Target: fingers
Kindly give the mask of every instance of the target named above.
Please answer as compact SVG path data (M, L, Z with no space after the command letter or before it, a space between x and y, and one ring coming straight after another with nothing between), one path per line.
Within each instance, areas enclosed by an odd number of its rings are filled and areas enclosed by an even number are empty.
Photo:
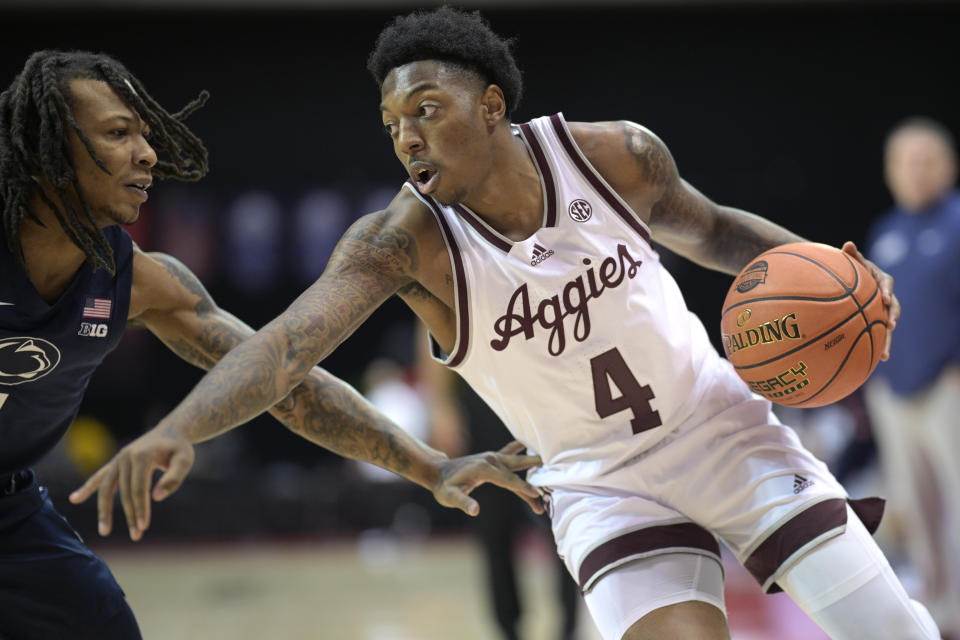
M131 539L138 540L149 525L150 515L150 506L149 487L154 465L146 461L143 456L133 455L130 469L128 490L133 513L133 521L127 520L131 530ZM121 485L121 494L124 489Z
M513 472L525 470L542 464L541 457L534 455L504 455L500 454L499 458L502 464L508 469Z
M892 340L892 332L895 328L901 312L901 306L895 295L891 297L891 303L887 310L888 314L886 336L883 348L880 357L881 361L887 361L890 355Z
M171 458L168 468L158 481L153 491L153 498L158 501L161 501L176 491L180 486L191 468L193 460L192 450L191 448L190 455L178 453Z
M100 486L103 478L109 468L109 464L102 467L87 479L84 484L69 495L69 502L76 504L81 503L88 499Z
M879 359L885 361L889 359L892 337L892 332L895 328L901 313L901 307L899 301L894 293L894 278L882 270L872 262L866 259L853 242L847 241L842 247L843 251L856 259L865 266L877 282L887 314L887 333Z
M862 261L863 257L861 254L853 241L847 241L842 245L841 250L847 253L857 259Z
M112 529L112 521L114 498L117 491L119 478L119 473L115 463L111 463L103 469L105 471L100 484L97 501L98 521L98 533L102 536L108 536Z
M485 478L485 481L510 491L526 502L534 512L538 514L543 513L543 508L540 491L513 473L503 472L499 471Z
M479 512L479 505L476 500L472 498L467 494L455 487L451 487L444 495L444 499L441 503L446 506L459 509L470 516L476 516Z
M140 533L136 526L136 518L130 489L131 483L131 466L128 464L122 464L120 470L119 476L120 490L120 500L127 524L129 533L131 540L135 541L140 538Z
M516 440L513 440L499 450L499 454L511 455L518 454L526 449L526 447L523 443Z

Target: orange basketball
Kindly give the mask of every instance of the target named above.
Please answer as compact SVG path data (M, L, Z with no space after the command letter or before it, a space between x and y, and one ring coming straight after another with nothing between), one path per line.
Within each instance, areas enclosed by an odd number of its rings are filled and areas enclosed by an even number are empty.
M796 407L818 407L834 402L850 394L865 382L876 366L886 337L886 312L877 282L862 265L839 249L816 243L790 243L766 251L755 259L737 276L724 301L721 319L722 342L726 355L742 379L757 393L778 404Z

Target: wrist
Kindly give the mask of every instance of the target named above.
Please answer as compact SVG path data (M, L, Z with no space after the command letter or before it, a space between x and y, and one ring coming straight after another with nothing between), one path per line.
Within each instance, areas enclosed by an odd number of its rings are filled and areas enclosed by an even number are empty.
M186 440L192 444L193 442L189 435L185 426L179 426L176 422L172 421L168 417L157 424L153 431L160 436L164 438L178 440ZM184 425L186 423L180 423L180 425Z
M443 469L450 458L444 453L424 445L425 450L422 459L416 462L413 469L416 477L410 479L432 492L436 489L443 483Z

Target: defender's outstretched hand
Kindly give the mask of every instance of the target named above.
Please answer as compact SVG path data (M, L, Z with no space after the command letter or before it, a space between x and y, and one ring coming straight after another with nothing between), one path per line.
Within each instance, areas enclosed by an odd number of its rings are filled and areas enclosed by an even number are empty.
M520 455L525 448L521 442L513 441L497 452L488 452L446 460L440 464L440 479L433 491L434 496L438 503L451 508L457 508L472 516L478 515L480 505L468 495L477 487L485 483L490 483L511 491L526 502L535 513L539 514L544 512L540 491L519 477L515 472L525 470L541 464L540 456Z
M878 283L887 314L887 337L880 358L883 362L889 358L892 334L901 313L901 306L893 291L894 285L894 278L883 271L872 262L864 257L853 242L847 241L842 245L842 250L862 264L873 276Z
M195 456L193 445L185 438L163 434L154 429L127 445L68 497L71 502L76 504L86 501L96 490L98 494L98 531L101 536L109 535L112 528L112 513L114 497L119 487L121 502L128 526L130 538L135 541L140 539L150 524L151 510L150 485L154 470L159 469L165 471L152 490L152 499L161 501L177 490L191 468Z

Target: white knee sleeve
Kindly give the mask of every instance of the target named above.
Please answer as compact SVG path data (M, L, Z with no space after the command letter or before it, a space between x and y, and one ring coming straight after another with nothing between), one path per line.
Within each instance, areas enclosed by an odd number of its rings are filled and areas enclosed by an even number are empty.
M620 640L630 626L655 609L686 601L701 601L714 605L725 613L723 594L723 570L717 560L709 556L687 553L666 553L634 561L613 570L601 577L583 597L603 640Z
M789 569L778 581L779 586L834 640L859 640L867 637L873 640L928 640L941 638L935 624L924 606L910 599L899 582L879 548L852 510L848 507L848 519L845 532L826 541L808 553Z

